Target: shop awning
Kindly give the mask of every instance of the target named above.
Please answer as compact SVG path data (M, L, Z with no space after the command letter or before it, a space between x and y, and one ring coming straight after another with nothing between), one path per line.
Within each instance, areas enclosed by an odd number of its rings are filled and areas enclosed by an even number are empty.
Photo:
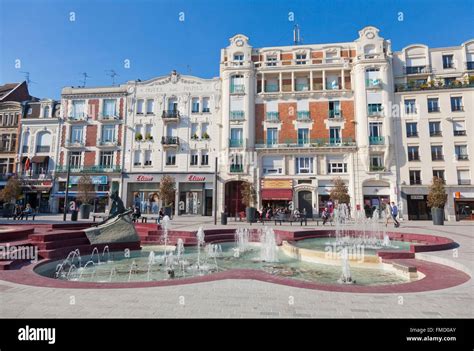
M91 192L91 196L96 197L105 197L109 195L109 192L105 191L100 191L92 193ZM54 196L57 197L65 197L65 191L61 191L54 193ZM74 197L78 196L78 192L76 191L69 191L68 193L68 197Z
M32 163L45 163L49 158L49 156L34 156L31 160Z
M293 193L292 189L262 189L261 193L262 197L262 200L287 200L291 201L293 197Z

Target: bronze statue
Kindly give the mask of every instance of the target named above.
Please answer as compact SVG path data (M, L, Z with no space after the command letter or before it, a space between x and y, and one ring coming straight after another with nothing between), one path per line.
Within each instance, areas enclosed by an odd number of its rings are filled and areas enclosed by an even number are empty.
M123 203L123 202L119 196L117 191L112 193L110 197L112 201L111 209L109 213L109 217L106 219L108 220L112 218L125 213L126 211L125 207Z

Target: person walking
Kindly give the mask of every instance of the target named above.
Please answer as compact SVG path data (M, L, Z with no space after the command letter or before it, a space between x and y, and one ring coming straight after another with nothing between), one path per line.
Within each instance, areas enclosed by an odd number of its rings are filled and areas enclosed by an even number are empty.
M400 225L400 224L397 219L398 213L398 209L397 205L393 202L391 202L391 216L394 222L394 225L397 229Z

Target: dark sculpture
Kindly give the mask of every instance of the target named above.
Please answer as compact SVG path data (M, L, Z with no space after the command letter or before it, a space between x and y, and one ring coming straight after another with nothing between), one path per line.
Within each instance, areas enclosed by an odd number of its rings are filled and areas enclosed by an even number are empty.
M127 212L123 203L123 202L119 196L117 191L111 194L110 198L112 199L112 203L110 213L109 211L109 216L106 220L112 219L113 218L126 212Z

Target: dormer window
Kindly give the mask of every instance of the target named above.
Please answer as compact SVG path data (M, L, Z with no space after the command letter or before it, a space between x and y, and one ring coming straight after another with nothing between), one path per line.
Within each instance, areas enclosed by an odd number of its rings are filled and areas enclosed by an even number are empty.
M50 114L50 110L49 106L45 106L43 110L43 118L48 118Z
M234 56L233 61L239 64L240 65L242 65L244 60L244 54L240 53L236 53L238 54L234 54Z
M277 64L277 56L275 55L270 55L266 57L266 66L276 66Z

